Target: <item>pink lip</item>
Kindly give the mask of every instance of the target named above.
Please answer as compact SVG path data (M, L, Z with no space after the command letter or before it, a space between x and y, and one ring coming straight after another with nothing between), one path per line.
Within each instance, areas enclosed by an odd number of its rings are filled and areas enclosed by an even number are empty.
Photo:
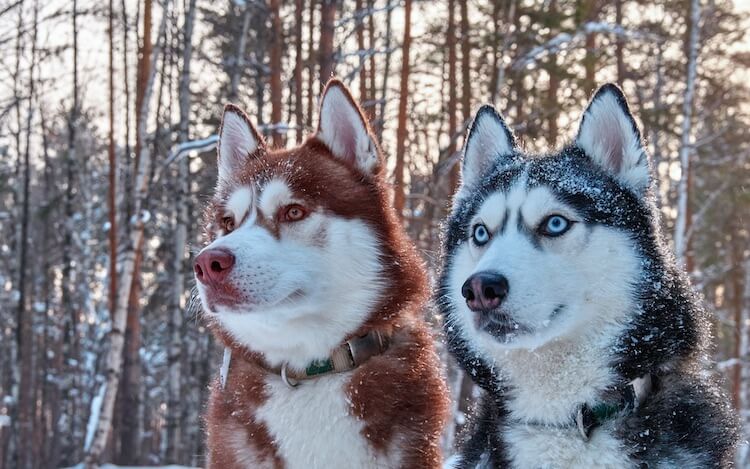
M233 307L248 303L249 300L245 294L230 283L223 283L217 284L214 283L210 284L204 284L204 293L205 299L211 310L215 310L216 306Z

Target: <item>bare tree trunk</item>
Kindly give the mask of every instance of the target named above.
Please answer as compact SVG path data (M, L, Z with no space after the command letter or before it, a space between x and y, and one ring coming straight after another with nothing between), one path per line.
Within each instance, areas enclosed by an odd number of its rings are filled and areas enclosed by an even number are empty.
M386 0L386 22L385 45L384 70L383 69L380 103L380 107L377 120L377 140L382 142L382 138L385 121L385 115L388 96L388 79L390 74L392 22L392 0Z
M448 0L448 21L446 37L446 47L448 50L448 84L449 97L447 110L448 116L448 133L449 137L453 135L457 128L457 120L456 116L458 104L457 92L456 49L455 16L455 0ZM459 165L454 165L450 172L448 192L452 193L458 185L459 175ZM454 141L450 142L447 155L452 156L456 150L456 145Z
M549 86L547 91L546 110L548 122L548 130L547 134L548 144L551 147L555 147L557 142L559 132L558 127L558 118L560 113L560 109L557 96L560 83L560 73L558 73L558 58L556 52L551 52L548 63ZM560 23L559 20L559 13L557 9L557 0L551 0L549 6L550 23L554 26L550 28L550 36L553 36L559 32Z
M585 43L585 51L584 66L585 70L584 87L585 94L591 93L596 87L596 67L597 63L596 52L596 36L594 32L586 34ZM594 21L598 14L598 0L582 0L583 23Z
M136 265L137 248L142 246L145 224L142 208L148 194L151 159L151 153L148 145L141 145L135 180L134 211L136 218L129 230L128 242L122 257L120 281L116 308L112 326L109 336L109 348L106 359L106 380L99 418L94 427L95 431L90 445L86 450L86 464L89 468L98 466L110 433L114 406L117 395L122 369L124 342L124 334L127 323L128 301ZM139 110L139 125L138 134L145 136L155 78L155 64L151 69L142 94L142 106ZM166 28L169 6L168 0L164 5L164 11L159 30L157 43L147 61L152 64L159 55Z
M368 103L366 107L366 115L371 121L375 118L376 112L376 54L371 53L369 59L368 71L369 75L369 86L367 86L367 93L366 102ZM374 0L368 0L367 3L368 10L370 13L368 17L368 49L372 52L374 52L376 48L376 42L374 18L374 14L373 10L374 6Z
M140 303L142 254L145 238L141 236L138 243L134 248L135 252L133 272L129 284L123 282L122 286L130 289L126 302L127 308L127 318L125 330L125 354L119 393L120 405L120 422L119 447L117 462L124 465L134 465L139 463L138 458L140 451L140 383L141 377L140 350L141 346ZM145 130L147 124L140 121L149 117L142 113L147 86L155 66L156 55L152 62L152 14L153 0L144 0L142 23L143 27L137 71L136 96L136 108L138 112L136 119L135 167L137 172L140 165L140 159L144 153L149 153ZM134 207L133 216L138 217L140 208ZM162 15L167 16L166 7Z
M690 225L688 212L689 198L690 160L693 104L695 89L696 73L698 53L701 12L700 0L691 0L689 31L687 42L686 88L683 101L681 139L679 153L680 157L681 175L678 186L677 214L674 237L675 253L678 263L685 264L689 241L686 237Z
M336 0L321 0L321 15L320 30L319 53L320 81L321 87L330 79L334 72L334 63L333 50L336 9Z
M743 285L743 250L742 241L738 239L740 231L739 227L735 227L732 238L729 242L727 257L727 264L734 267L729 273L728 305L732 312L735 337L734 336L732 355L737 362L732 368L731 395L734 406L738 413L742 411L742 370L746 359L744 355L745 351L743 347L744 343L743 337L746 327L743 321L743 306L745 289Z
M364 13L362 0L356 0L355 5L355 14L357 44L359 55L359 75L358 79L359 91L359 100L366 115L369 115L367 111L367 78L365 53L364 24Z
M617 35L616 42L616 49L615 53L616 57L617 77L617 82L621 87L625 78L624 46L624 41L621 35ZM618 26L622 26L623 18L623 13L622 6L623 0L616 0L615 5L616 19L616 23Z
M185 275L185 258L187 242L188 207L190 194L188 158L183 158L178 162L177 189L175 200L175 209L176 219L173 260L173 279L170 311L169 332L170 336L168 362L168 399L167 422L167 442L166 461L172 463L181 463L181 440L182 434L179 424L181 416L181 397L182 329L182 318L184 309ZM183 56L178 95L180 110L179 132L178 141L182 143L189 141L189 125L191 100L190 91L190 69L192 58L192 40L196 7L196 0L189 0L183 28Z
M72 1L73 75L72 89L73 101L68 120L68 147L65 160L66 176L66 188L64 200L64 246L62 264L62 304L65 320L65 340L67 347L66 359L67 372L71 377L63 389L63 402L68 402L69 412L74 413L79 410L80 399L71 390L78 390L79 384L79 365L80 361L78 316L77 305L72 293L74 283L73 278L73 264L72 253L74 226L74 207L75 189L78 182L76 177L77 147L77 128L80 110L79 98L78 49L78 9L77 0ZM77 432L77 419L69 419L70 428L65 432L74 436ZM74 447L66 447L62 451L76 453L78 449Z
M308 46L307 67L308 73L307 88L308 92L307 97L307 109L306 122L310 128L313 124L313 118L314 104L313 106L314 96L318 95L315 83L315 70L317 61L314 44L315 32L315 13L317 4L316 0L310 0L309 10L308 37Z
M36 47L38 24L38 0L34 5L34 9L28 89L28 107L26 119L26 131L23 173L23 201L21 219L21 229L18 288L19 292L17 311L17 338L19 354L20 376L17 417L18 421L18 469L31 469L35 466L37 453L32 448L34 440L34 429L35 401L33 329L34 315L26 310L28 286L26 280L28 264L30 202L29 204L31 174L30 159L31 128L33 116L33 105L35 86Z
M282 117L282 96L281 84L282 62L282 28L280 12L280 0L269 0L269 7L271 19L270 56L270 78L271 104L272 144L276 147L283 147L285 141L284 134L276 127L281 123Z
M470 59L471 47L469 39L470 30L468 12L468 0L460 0L460 7L461 17L460 21L461 37L461 56L462 88L462 108L463 120L466 121L471 118L471 65Z
M243 23L240 36L238 39L238 44L234 64L234 68L232 72L230 83L230 89L228 97L230 102L235 102L238 98L239 87L240 81L244 67L247 41L247 37L250 25L251 16L251 7L249 1L244 4Z
M394 173L394 207L399 216L403 218L405 205L404 170L406 153L407 125L407 118L408 90L410 67L411 21L411 16L412 4L411 0L406 0L404 10L404 33L402 51L402 65L400 77L400 90L398 116L396 159Z
M301 143L304 133L302 89L303 85L302 74L304 63L302 54L303 38L303 22L304 0L295 0L295 17L294 21L295 53L294 84L294 112L296 129L295 140L297 144Z
M108 76L109 92L109 139L108 152L109 166L108 179L109 183L108 194L109 228L108 236L109 240L109 306L110 318L114 313L116 307L117 289L117 218L116 193L117 167L115 133L115 98L114 75L114 9L113 0L109 0L108 32L109 44L109 72Z

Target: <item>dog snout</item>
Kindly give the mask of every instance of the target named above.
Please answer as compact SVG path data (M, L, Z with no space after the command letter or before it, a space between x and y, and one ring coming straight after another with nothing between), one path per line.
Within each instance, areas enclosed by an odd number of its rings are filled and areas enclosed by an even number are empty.
M199 281L205 284L214 283L214 284L223 282L231 271L235 263L235 257L229 250L221 248L214 248L202 252L195 260L194 265L194 269L196 277Z
M509 284L507 278L503 275L492 272L480 272L470 276L462 286L462 294L471 310L476 312L489 311L498 307L507 296L509 291Z

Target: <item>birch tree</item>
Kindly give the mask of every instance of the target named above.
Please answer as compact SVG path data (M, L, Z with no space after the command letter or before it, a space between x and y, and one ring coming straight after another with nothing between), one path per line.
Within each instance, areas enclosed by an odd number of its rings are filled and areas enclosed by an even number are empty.
M181 396L182 328L182 318L184 313L185 271L185 257L187 242L188 208L190 194L189 163L187 158L182 158L177 163L177 173L176 178L177 192L175 197L174 210L176 216L173 259L173 283L171 296L169 330L168 387L167 432L167 445L166 460L173 462L179 461L181 445L181 429L179 425L182 412L180 406ZM180 113L178 143L183 144L189 140L189 131L191 98L190 91L191 67L193 48L192 44L196 7L196 0L189 0L183 26L182 63L178 92Z
M679 264L685 264L689 241L686 237L689 227L689 193L691 143L692 118L698 55L701 12L700 0L691 0L689 27L689 32L686 45L687 57L685 91L683 99L681 134L679 156L681 172L678 188L677 211L674 234L674 245L676 258Z
M135 219L131 220L127 242L121 258L121 271L118 296L112 322L112 328L109 334L109 348L106 359L106 378L103 397L101 401L98 420L92 427L94 431L90 446L86 448L86 464L89 468L98 466L111 431L114 406L117 395L122 367L125 329L127 324L128 303L135 270L136 257L140 254L136 251L143 246L144 231L148 216L142 209L148 194L151 170L151 154L149 146L142 144L140 148L135 183L135 189L133 205ZM155 60L159 55L163 44L169 8L169 0L165 0L158 34L157 44L153 49L149 59L154 66L150 67L139 112L139 134L146 136L148 119L156 72Z

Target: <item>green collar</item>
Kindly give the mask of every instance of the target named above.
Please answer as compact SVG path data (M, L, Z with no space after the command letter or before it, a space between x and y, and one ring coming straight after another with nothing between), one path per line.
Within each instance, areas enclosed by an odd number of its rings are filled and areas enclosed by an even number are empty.
M619 416L632 413L641 406L651 392L652 388L652 378L649 373L630 382L622 391L620 401L616 403L600 403L592 407L587 404L582 404L578 409L574 421L576 427L584 440L588 440L592 430L601 425L605 422Z
M268 368L262 364L259 366L274 374L278 374L286 385L293 388L299 385L301 381L318 378L325 375L349 371L359 366L372 357L384 353L389 347L391 340L390 335L376 330L372 330L366 334L348 340L332 350L331 355L322 359L314 360L301 370L290 368L286 362L279 367L273 368ZM226 387L226 383L231 361L231 348L225 348L220 374L222 389Z

